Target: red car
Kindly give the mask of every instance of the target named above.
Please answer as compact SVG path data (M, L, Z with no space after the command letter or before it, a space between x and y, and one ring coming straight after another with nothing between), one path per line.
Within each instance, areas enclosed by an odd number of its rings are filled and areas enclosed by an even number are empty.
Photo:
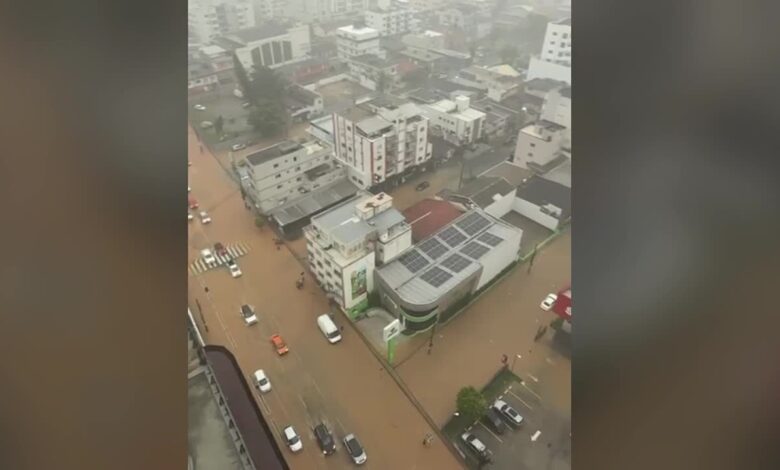
M229 256L228 252L222 243L218 242L214 244L214 249L217 255L224 256Z
M271 337L271 341L279 355L283 355L290 351L288 348L281 336L276 334Z
M197 200L191 197L188 199L189 207L190 209L194 210L198 208L199 206Z

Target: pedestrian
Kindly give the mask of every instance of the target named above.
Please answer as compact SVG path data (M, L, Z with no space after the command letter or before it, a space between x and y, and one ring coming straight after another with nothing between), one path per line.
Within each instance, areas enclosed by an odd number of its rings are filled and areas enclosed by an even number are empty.
M343 334L344 328L344 327L342 324L340 327L340 330Z
M204 286L204 289L206 293L209 293L209 288L206 286Z

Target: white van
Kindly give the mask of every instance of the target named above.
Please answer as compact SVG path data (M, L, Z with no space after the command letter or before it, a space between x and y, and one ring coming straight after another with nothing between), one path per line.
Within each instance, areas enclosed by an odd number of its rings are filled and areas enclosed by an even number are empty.
M331 319L329 314L323 314L317 318L317 323L320 329L330 343L335 343L339 342L342 338L339 330Z

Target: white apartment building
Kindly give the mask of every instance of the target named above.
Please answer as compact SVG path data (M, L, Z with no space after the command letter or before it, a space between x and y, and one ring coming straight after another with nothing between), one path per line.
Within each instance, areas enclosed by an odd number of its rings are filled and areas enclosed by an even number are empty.
M420 106L424 113L430 120L430 128L439 130L448 140L457 142L461 144L469 144L483 136L486 114L470 107L470 99L465 96L456 96L454 100L441 100L437 102Z
M513 158L513 162L524 168L541 170L557 159L562 159L562 149L565 145L566 139L566 127L550 121L541 120L524 127L518 132L515 152Z
M367 106L356 106L333 115L335 155L338 160L346 165L349 179L360 188L369 188L383 182L391 176L402 174L406 171L429 160L432 154L432 146L428 139L428 119L414 103L405 103L400 105L373 106L373 110Z
M257 16L262 20L275 19L291 18L295 12L302 7L302 1L298 0L255 0Z
M483 67L472 65L460 71L454 81L465 85L483 89L487 92L487 97L494 101L499 102L510 96L519 92L521 79L518 77L512 77L496 71Z
M571 136L571 87L565 87L563 88L556 88L549 91L546 95L542 108L540 118L560 125L566 127L564 142L564 147L569 147Z
M351 57L348 65L350 74L360 85L373 91L379 90L381 86L385 86L382 92L392 89L400 83L400 76L398 72L398 61L384 59L372 54L365 54ZM385 84L380 84L383 79Z
M338 58L346 61L353 57L369 54L383 56L380 46L379 33L376 29L361 25L349 25L337 29L337 50Z
M190 36L202 44L207 44L219 37L231 32L255 26L255 16L253 0L190 0L188 7L188 27Z
M378 0L377 4L377 8L365 11L365 21L367 26L377 30L380 36L391 36L413 31L414 23L414 13L411 9L392 4L387 0Z
M226 35L217 40L218 44L226 49L234 51L245 70L250 74L255 66L262 66L273 68L305 60L309 57L311 50L310 34L308 25L298 25L289 28L280 24L270 22L260 26Z
M529 63L527 79L531 80L537 78L547 78L571 84L571 65L572 61L571 50L572 39L571 32L571 18L566 18L558 21L548 23L542 50L539 57L532 57Z
M258 209L263 213L267 213L281 205L291 201L318 188L344 178L346 170L332 158L332 148L314 141L302 144L286 141L247 155L243 158L249 179L244 184L247 191L252 197Z
M411 228L401 213L392 206L392 198L383 192L375 195L362 191L353 198L311 219L311 224L304 228L310 269L326 293L352 318L368 307L368 294L374 290L374 271L376 266L391 261L412 245Z

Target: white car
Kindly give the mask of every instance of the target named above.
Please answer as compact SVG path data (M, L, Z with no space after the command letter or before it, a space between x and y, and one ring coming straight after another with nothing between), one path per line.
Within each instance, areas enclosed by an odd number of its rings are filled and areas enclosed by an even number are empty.
M188 221L192 221L194 217L192 213L188 211L187 217L188 219Z
M211 223L211 217L205 211L201 211L199 215L200 215L200 217L201 223L206 224Z
M355 464L360 465L364 464L367 460L367 456L362 446L354 434L348 434L343 440L345 448Z
M267 377L265 373L262 369L255 371L254 378L255 385L259 390L260 392L265 393L269 392L272 388L271 384Z
M546 298L542 301L540 305L541 309L545 311L549 311L550 310L557 299L557 295L552 293L548 294Z
M247 325L252 325L257 323L257 318L255 313L253 309L250 305L245 304L240 307L240 313L244 320Z
M523 422L523 417L513 408L508 404L501 399L497 399L492 406L494 410L500 413L502 417L506 420L512 425L516 427L520 426Z
M192 187L188 186L188 193L191 192L191 188Z
M199 104L197 104L192 107L196 110L203 111L204 111L207 109L206 106Z
M229 258L226 263L230 272L231 276L234 278L240 277L242 274L242 272L234 260Z
M201 250L201 256L208 266L215 266L217 262L215 257L211 250L207 248L208 249L205 249Z
M283 432L285 440L291 451L296 452L302 450L303 446L301 439L292 426L287 426L289 427L284 428Z
M246 145L242 143L238 143L240 144L235 144L230 148L234 151L239 151L246 148Z
M486 445L475 436L468 432L461 434L461 439L465 442L469 449L480 457L485 457L488 451Z

